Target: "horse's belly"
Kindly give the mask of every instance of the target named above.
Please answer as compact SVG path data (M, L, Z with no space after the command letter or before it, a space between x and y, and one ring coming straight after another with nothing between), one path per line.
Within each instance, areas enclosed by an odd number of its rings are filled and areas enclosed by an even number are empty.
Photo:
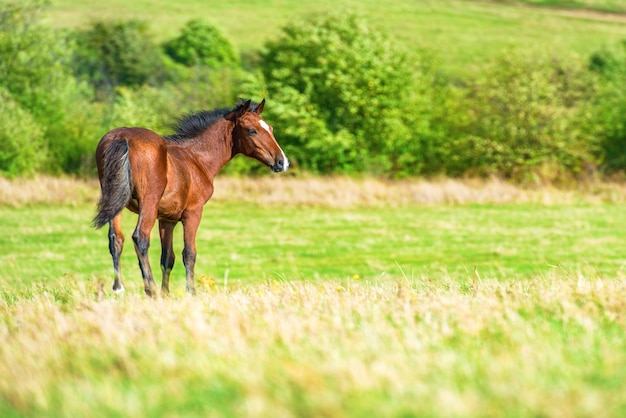
M178 210L171 205L162 205L162 201L158 206L157 219L162 220L173 222L179 221L182 213L182 209ZM138 201L133 197L129 202L126 208L135 213L139 214L139 210Z
M177 222L180 220L181 214L179 213L175 213L159 211L158 214L158 219L160 220L172 222Z
M158 215L159 219L167 220L172 221L178 221L180 218L186 206L186 202L176 193L168 193L167 188L159 203L158 210Z

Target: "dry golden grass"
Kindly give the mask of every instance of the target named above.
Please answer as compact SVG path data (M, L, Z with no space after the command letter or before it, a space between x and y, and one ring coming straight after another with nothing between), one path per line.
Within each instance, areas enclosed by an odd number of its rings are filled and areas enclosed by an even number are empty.
M68 177L58 177L38 175L32 178L22 178L10 179L0 176L0 205L6 205L16 207L31 204L52 204L75 205L90 202L95 202L99 197L99 189L97 180L86 181Z
M598 183L585 185L575 189L560 189L548 186L533 188L525 188L497 179L450 179L446 178L430 180L418 179L403 180L357 179L346 177L325 177L299 178L273 176L255 179L243 178L217 178L216 183L215 200L226 200L248 201L266 204L321 206L344 208L356 206L386 206L399 207L415 204L519 203L524 202L534 202L548 204L562 204L582 201L597 202L605 201L616 202L626 202L626 185L615 183Z
M301 416L483 416L610 417L626 412L623 381L626 375L626 282L563 274L514 282L443 279L437 282L425 277L412 281L365 283L357 279L346 282L274 282L226 289L209 281L200 282L200 294L194 298L176 297L154 301L130 294L120 299L98 293L96 288L75 286L57 293L36 291L0 301L0 410L26 415L69 416L223 416L278 417Z
M304 178L281 176L253 178L236 178L223 176L216 179L214 201L229 202L247 202L265 205L320 206L324 207L345 208L360 206L384 206L399 207L411 205L486 203L512 203L533 202L545 204L564 204L578 202L626 202L626 183L591 183L574 188L562 189L547 186L532 188L525 188L496 179L483 180L479 179L438 179L430 180L416 179L391 181L371 178L357 179L346 177L310 177ZM72 204L95 203L99 196L98 180L81 180L63 177L38 176L31 179L18 179L10 180L0 177L0 204L18 207L28 204Z

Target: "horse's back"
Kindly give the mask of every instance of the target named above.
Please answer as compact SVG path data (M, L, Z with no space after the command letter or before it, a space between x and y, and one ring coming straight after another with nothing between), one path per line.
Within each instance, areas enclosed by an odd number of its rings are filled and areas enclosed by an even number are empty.
M114 141L125 141L128 143L129 153L133 155L130 159L134 159L142 154L152 157L163 154L160 158L165 158L166 148L165 140L158 134L148 129L135 127L121 127L112 130L105 134L100 140L96 149L96 159L98 162L102 161L106 150Z

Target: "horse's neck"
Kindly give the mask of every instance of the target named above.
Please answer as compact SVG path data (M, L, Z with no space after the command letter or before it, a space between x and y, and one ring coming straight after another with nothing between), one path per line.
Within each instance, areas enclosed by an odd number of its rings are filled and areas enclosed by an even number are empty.
M232 159L233 153L233 145L231 140L233 124L225 119L220 119L210 128L193 140L193 147L194 153L200 164L207 173L212 180L222 168Z

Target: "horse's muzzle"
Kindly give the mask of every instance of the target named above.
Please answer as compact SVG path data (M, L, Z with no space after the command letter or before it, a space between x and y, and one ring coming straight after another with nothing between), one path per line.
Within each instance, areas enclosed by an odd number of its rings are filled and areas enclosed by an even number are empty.
M282 172L287 171L287 170L289 166L289 162L286 158L284 159L280 159L276 160L275 164L271 166L272 171L275 172Z

